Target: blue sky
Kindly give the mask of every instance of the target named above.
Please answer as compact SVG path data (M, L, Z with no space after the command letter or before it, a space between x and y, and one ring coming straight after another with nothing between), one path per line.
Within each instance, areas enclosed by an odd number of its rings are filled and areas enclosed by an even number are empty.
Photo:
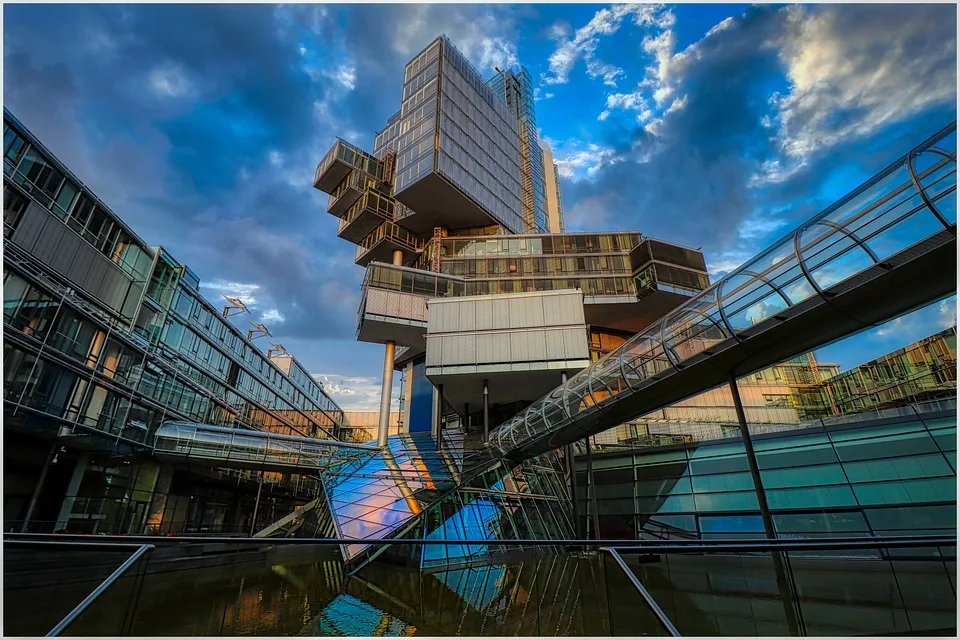
M313 169L337 135L370 149L374 133L399 106L402 65L440 33L446 33L484 74L521 62L538 80L537 123L560 165L563 200L570 230L630 229L703 250L714 277L725 273L956 117L956 8L952 5L381 5L4 5L4 9L4 103L150 244L161 244L200 275L208 298L238 294L284 345L318 375L344 407L377 407L382 346L356 343L354 326L363 269L353 264L353 245L336 238L336 220L325 212L326 196L311 188ZM850 367L955 323L954 298L821 350L820 357Z

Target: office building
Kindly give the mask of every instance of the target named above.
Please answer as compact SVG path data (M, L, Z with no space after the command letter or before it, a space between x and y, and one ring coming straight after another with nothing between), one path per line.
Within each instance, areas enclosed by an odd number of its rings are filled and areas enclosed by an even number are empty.
M147 528L164 532L240 530L250 527L260 493L256 521L271 522L318 485L312 474L266 473L207 464L173 464L158 461L151 453L159 424L170 421L185 421L297 439L346 440L352 435L343 412L295 357L276 347L264 353L255 341L267 342L263 331L238 328L247 323L242 300L217 307L201 295L199 277L162 247L148 245L11 114L4 111L4 529L30 530L141 533Z
M425 374L426 300L430 297L487 295L581 289L586 324L585 339L596 353L605 344L618 344L709 284L702 253L633 232L559 234L559 194L555 179L548 191L546 173L555 171L552 159L546 164L537 131L531 77L526 69L500 70L486 82L447 38L440 36L405 66L401 108L375 136L372 155L339 138L317 166L314 187L329 194L327 211L338 218L338 236L357 244L356 263L368 267L357 338L385 344L382 420L387 423L393 370L403 369L403 423L408 431L433 430L439 419L431 408L438 387ZM548 202L555 202L558 214L551 228ZM537 396L515 400L529 403ZM451 275L439 280L432 274Z
M543 157L545 188L545 209L547 214L548 226L550 233L564 233L564 223L562 201L560 189L560 177L558 165L554 162L552 151L546 142L542 140L541 145Z

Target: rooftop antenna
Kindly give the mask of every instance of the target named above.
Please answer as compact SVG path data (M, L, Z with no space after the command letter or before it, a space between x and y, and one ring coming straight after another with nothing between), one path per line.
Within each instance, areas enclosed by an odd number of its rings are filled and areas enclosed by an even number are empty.
M229 304L224 307L222 313L223 317L226 318L239 313L248 312L247 308L241 299L236 297L231 297L224 295L223 297ZM235 311L231 313L234 309Z
M266 326L261 323L257 323L251 322L250 324L255 328L248 330L247 339L252 341L257 338L265 336L272 336ZM253 334L257 334L255 338Z

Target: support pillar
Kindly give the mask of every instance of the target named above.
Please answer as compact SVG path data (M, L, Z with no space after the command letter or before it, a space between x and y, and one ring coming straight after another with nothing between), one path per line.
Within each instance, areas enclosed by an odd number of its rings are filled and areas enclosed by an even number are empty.
M465 433L469 431L470 424L469 411L469 403L464 403L464 425L463 425Z
M256 524L257 514L259 506L263 482L263 473L261 470L260 474L258 488L253 512L251 520L250 537L253 537L256 530Z
M394 362L395 363L395 341L387 341L385 347L385 352L381 393L381 399L378 430L378 446L385 447L387 443L389 428Z
M59 440L55 439L45 459L38 479L28 504L20 530L21 533L26 533L30 521L48 472L59 445Z
M439 420L440 422L439 413L439 392L436 386L434 386L432 392L431 430L431 434L437 444L439 441Z
M738 419L740 430L764 528L766 537L771 540L777 538L768 505L756 456L738 387L736 376L732 372L729 376L729 385ZM780 597L791 636L806 635L805 631L801 632L803 625L802 616L796 607L797 597L787 577L787 568L783 560L790 560L776 550L771 555Z
M484 442L488 442L489 438L489 397L488 380L483 380L483 426Z
M749 468L757 498L766 537L772 539L776 538L775 532L760 474L757 460L737 384L736 376L732 374L729 377L729 385L732 395Z
M442 436L444 423L445 407L445 402L443 392L443 385L441 384L437 386L438 398L438 412L437 431L436 446L439 451L442 447Z
M403 252L400 250L395 250L393 253L392 263L395 265L402 266L403 262Z
M595 540L599 538L599 524L595 483L595 479L593 471L592 449L590 444L589 437L583 439L586 446L587 470L587 479L586 496L589 500L588 507L588 512L590 512L592 517L592 529L590 538Z

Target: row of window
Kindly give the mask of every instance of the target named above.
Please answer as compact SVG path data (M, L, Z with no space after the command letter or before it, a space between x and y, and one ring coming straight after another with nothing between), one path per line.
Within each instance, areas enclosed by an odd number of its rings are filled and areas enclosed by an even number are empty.
M104 209L72 182L37 148L29 143L5 120L4 125L4 175L25 189L39 202L104 255L137 280L145 280L152 260L145 247L138 246L112 214Z
M229 322L217 314L195 293L181 287L175 294L172 310L195 330L202 332L210 342L247 366L271 388L276 389L297 407L307 410L320 410L328 412L338 421L342 420L342 410L326 395L315 381L305 380L299 390L260 352L243 341L238 332ZM304 401L303 394L307 394L310 402Z
M798 434L756 440L757 458L769 504L773 510L783 510L862 507L861 514L884 505L908 510L929 503L943 503L955 529L956 473L956 430L954 417L936 420ZM610 516L660 520L684 512L755 511L759 510L742 443L700 444L697 448L641 452L600 458L595 461L598 513ZM924 529L922 525L905 521L894 529Z
M859 509L817 509L798 512L773 512L772 517L774 529L779 537L819 537L884 536L929 533L953 533L956 529L956 513L955 504L922 506L882 506ZM685 534L704 539L738 538L760 538L765 536L762 518L754 513L700 514L622 514L602 513L598 518L601 537L608 539L628 539L636 537L642 532L671 535Z
M611 255L562 258L496 258L465 260L442 260L441 271L446 274L469 277L480 277L488 275L510 275L517 276L575 274L631 275L631 266L628 256Z
M153 390L163 387L156 385L141 387L147 360L142 352L124 345L114 338L107 339L103 331L68 307L63 305L15 274L6 273L4 280L4 319L6 324L38 340L45 340L46 348L56 350L86 367L98 366L99 372L161 402L160 398L153 395ZM250 414L249 402L217 382L210 374L218 374L222 379L226 379L224 360L213 359L212 354L220 355L218 351L198 348L189 352L179 349L196 365L206 369L207 374L184 362L179 363L186 377L200 383L234 408L233 413ZM186 415L201 422L211 407L209 402L192 391L187 407L193 407ZM294 426L313 427L311 421L274 395L275 407L284 412ZM283 423L271 418L247 426L289 429ZM318 420L319 425L329 427L332 421L328 418ZM204 341L187 329L186 334L194 336L194 345ZM168 378L175 377L159 370L157 375ZM26 389L30 380L24 379L22 388ZM327 414L313 412L314 416L319 418ZM175 322L172 326L184 326ZM58 406L61 411L66 406Z
M480 237L473 239L462 239L454 237L448 237L441 240L441 257L478 257L504 255L519 256L530 255L608 254L615 253L627 253L640 242L640 233L603 233L601 234L578 234L519 237Z
M468 138L474 146L482 150L519 179L520 159L518 146L520 141L515 130L503 127L485 104L474 100L457 76L444 73L444 83L441 87L441 110L459 129L463 133L457 138Z
M573 289L580 289L585 296L637 296L633 278L613 277L582 278L553 278L485 280L469 280L464 283L464 295L480 295Z
M475 94L479 95L496 114L504 125L516 132L516 125L515 116L511 114L506 105L459 51L446 39L444 42L443 55L445 67L450 66L457 71L465 82L462 90L466 91L467 86L471 88Z

